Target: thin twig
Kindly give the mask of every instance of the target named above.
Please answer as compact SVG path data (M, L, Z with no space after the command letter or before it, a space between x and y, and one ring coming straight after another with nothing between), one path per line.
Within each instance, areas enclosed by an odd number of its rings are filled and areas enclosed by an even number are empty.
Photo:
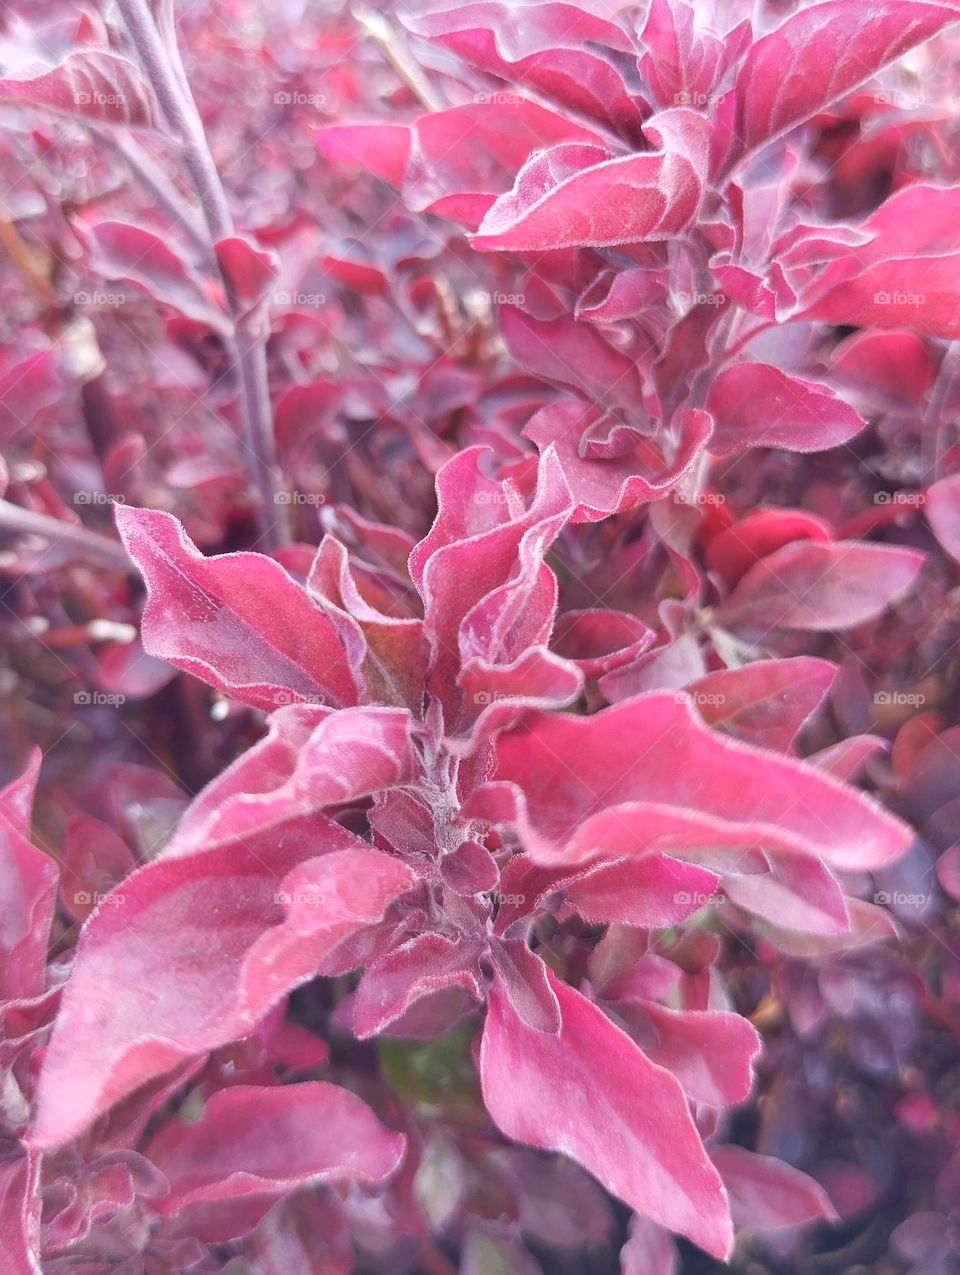
M198 196L213 243L236 233L223 184L208 145L203 124L176 55L171 55L157 27L148 0L116 0L132 40L166 118L183 149L183 162ZM285 541L286 533L273 429L265 351L266 334L255 333L244 319L228 279L220 272L234 327L234 336L228 340L228 351L239 376L244 440L250 455L248 467L261 501L261 541L269 551Z
M133 570L131 561L123 548L118 542L78 525L64 522L51 516L16 505L0 498L0 531L36 535L54 544L65 542L86 553L95 554L117 568L129 572Z
M434 111L443 110L445 104L434 91L422 70L407 54L401 38L383 15L363 5L354 5L353 14L369 36L378 46L385 59L401 79L427 109Z

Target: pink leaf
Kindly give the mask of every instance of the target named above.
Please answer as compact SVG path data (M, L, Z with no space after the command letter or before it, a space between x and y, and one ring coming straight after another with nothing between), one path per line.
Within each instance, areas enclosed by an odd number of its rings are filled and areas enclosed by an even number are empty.
M715 873L693 864L683 863L666 855L648 855L637 859L626 859L600 865L562 885L563 892L580 915L591 924L616 922L648 928L667 928L678 924L703 907L706 901L715 896L719 878Z
M828 0L791 12L777 29L753 43L740 69L735 86L735 116L733 131L744 149L751 150L799 124L876 73L880 69L957 18L957 11L943 5L902 0L871 0L865 5L843 0Z
M57 66L29 78L0 78L0 98L50 110L97 122L152 127L157 125L157 110L151 92L136 66L126 58L105 51L92 49L70 54Z
M38 996L46 985L46 956L55 905L58 874L54 860L30 842L30 826L34 792L41 761L39 750L35 750L23 774L0 792L0 992L5 1001Z
M36 430L41 423L41 414L63 398L64 388L57 351L51 347L34 353L19 361L0 370L0 437L5 443L22 429Z
M736 1224L752 1230L766 1231L794 1226L821 1218L834 1221L836 1213L825 1191L814 1179L776 1158L751 1152L739 1146L725 1145L710 1149L711 1158L720 1172L730 1196L731 1207Z
M6 1154L0 1168L0 1232L7 1275L40 1275L41 1229L40 1210L41 1206L40 1179L41 1157L34 1152L25 1152L18 1147L15 1155Z
M496 939L491 942L490 957L501 988L513 1011L527 1028L555 1035L561 1030L561 1015L558 1001L550 983L547 968L542 959L534 954L522 939Z
M43 1066L33 1140L47 1149L68 1142L123 1096L186 1059L245 1035L287 991L314 974L321 959L359 930L380 920L388 904L412 883L412 872L397 860L368 847L332 823L307 818L288 824L282 839L269 834L191 857L157 860L128 877L87 923ZM321 850L323 858L306 859Z
M294 705L278 710L270 719L268 734L217 777L192 801L165 850L166 857L182 856L272 830L276 836L287 821L330 807L360 801L369 796L416 780L420 773L410 734L410 716L403 710L360 707L335 713L302 705Z
M679 1275L679 1258L672 1237L662 1228L639 1215L634 1215L630 1223L628 1241L620 1252L621 1275Z
M653 1062L674 1074L690 1098L717 1108L732 1105L747 1097L753 1084L753 1067L761 1048L761 1040L757 1032L745 1018L730 1012L701 1012L670 1009L647 1001L643 1007L656 1029L656 1041L644 1044L645 1052Z
M778 447L801 452L826 450L845 442L866 427L866 422L856 410L841 400L826 386L788 374L770 365L758 363L740 363L720 372L713 382L706 406L716 422L709 449L718 454L736 452L752 446Z
M835 665L806 655L782 660L760 660L739 668L714 671L685 687L706 723L748 743L784 751L790 749L800 731L823 701L836 675Z
M557 1036L528 1027L515 1013L501 987L494 986L481 1045L481 1078L486 1106L504 1134L531 1146L566 1153L598 1178L606 1189L661 1225L685 1235L719 1259L727 1256L732 1245L732 1231L720 1179L710 1166L676 1078L649 1061L638 1047L582 995L547 973L561 1010L561 1030Z
M190 541L177 520L169 514L120 506L116 512L118 528L130 555L144 574L149 592L143 618L144 644L150 655L166 659L229 694L268 711L300 699L338 705L356 703L358 684L335 626L311 601L305 591L275 561L255 553L236 553L204 558Z
M829 543L806 541L785 546L753 565L715 615L720 626L766 633L778 627L808 630L847 629L873 618L904 595L913 585L925 560L924 554L905 548L854 541Z
M480 949L476 943L448 937L438 933L423 933L369 965L357 989L353 1013L354 1030L359 1039L365 1039L377 1034L401 1017L417 1000L443 989L460 987L478 1002L483 1000L477 970Z
M663 112L644 127L666 147L662 151L614 157L601 146L568 142L534 154L518 175L513 190L499 198L487 212L471 242L480 250L540 251L567 247L604 247L668 238L681 232L696 214L702 193L701 178L707 126L702 117L681 108Z
M622 56L634 51L625 31L616 22L576 5L548 0L526 6L521 23L511 5L493 0L476 0L420 14L404 14L404 23L418 34L439 41L469 63L516 84L530 85L535 91L563 105L571 116L585 116L606 122L630 136L637 136L646 103L628 88L629 73L620 70Z
M214 304L202 279L187 260L170 246L166 239L143 227L120 221L105 221L81 228L81 236L87 242L90 266L107 279L129 282L142 289L151 297L182 315L213 327L222 333L229 331L230 325L225 313Z
M765 918L780 927L801 932L832 935L848 933L851 927L847 906L843 893L833 874L819 860L779 857L771 863L769 872L743 874L726 874L723 879L723 889L732 902L748 911Z
M218 262L226 280L242 311L247 312L253 309L263 300L268 289L277 277L278 261L276 252L258 247L244 237L236 235L219 240L214 244Z
M273 1087L237 1086L212 1094L196 1121L173 1118L147 1143L145 1154L167 1178L171 1192L153 1205L161 1214L170 1215L193 1203L239 1199L245 1196L282 1196L304 1185L327 1181L359 1182L369 1186L380 1183L396 1169L404 1154L405 1138L383 1126L366 1104L349 1091L325 1082L309 1082Z
M941 545L955 560L960 561L960 473L943 479L933 484L927 489L924 510L927 519L934 534Z
M683 411L671 425L651 436L629 428L616 429L625 444L616 456L595 459L585 455L583 440L604 418L603 408L568 398L548 405L532 417L523 431L542 450L555 446L563 474L577 504L573 522L598 521L610 514L629 511L672 490L691 469L711 434L712 420L703 410ZM544 332L545 349L552 341L552 334ZM589 358L591 352L589 342L580 352Z
M653 693L631 698L589 717L531 712L520 727L498 737L496 781L476 790L465 806L469 814L515 827L527 852L540 864L567 866L606 856L634 855L710 847L763 847L819 857L835 867L856 870L889 862L905 853L913 832L868 797L842 785L811 766L730 739L703 726L684 697Z

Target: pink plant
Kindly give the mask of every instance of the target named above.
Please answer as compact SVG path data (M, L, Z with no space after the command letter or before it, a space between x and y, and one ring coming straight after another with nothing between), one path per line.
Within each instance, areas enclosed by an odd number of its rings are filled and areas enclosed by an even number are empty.
M705 1269L695 1248L744 1272L803 1272L819 1248L859 1262L866 1234L915 1270L952 1271L960 947L948 922L959 894L956 666L960 514L957 357L960 310L956 4L906 0L734 3L652 0L637 6L494 0L312 13L233 0L176 11L172 0L117 0L116 11L57 4L0 19L0 109L6 119L0 386L12 782L1 793L2 1230L9 1271L213 1275L599 1271L660 1275ZM907 1202L896 1180L922 1160Z

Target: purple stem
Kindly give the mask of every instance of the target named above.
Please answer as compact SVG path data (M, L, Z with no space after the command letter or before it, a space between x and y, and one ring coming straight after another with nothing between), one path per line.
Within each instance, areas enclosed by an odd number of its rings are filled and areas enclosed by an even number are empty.
M202 121L175 52L168 50L153 17L148 0L116 0L162 111L183 149L183 161L200 201L213 243L236 233L223 185L209 148ZM228 341L229 353L239 376L244 440L249 454L248 467L261 501L261 542L269 552L287 540L282 501L277 499L282 488L277 465L267 373L265 338L244 322L228 280L221 275L234 326L234 334Z

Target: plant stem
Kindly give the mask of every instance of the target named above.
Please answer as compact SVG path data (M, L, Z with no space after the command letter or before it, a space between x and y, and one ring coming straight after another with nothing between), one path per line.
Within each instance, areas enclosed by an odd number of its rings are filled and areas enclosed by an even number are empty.
M198 196L213 244L236 233L223 185L208 145L203 124L181 69L163 42L147 0L116 0L145 71L153 87L164 115L183 147L183 162ZM239 379L244 442L249 454L248 468L260 499L260 540L268 551L276 548L287 539L282 504L277 498L281 490L273 432L265 347L266 337L245 323L228 279L220 272L235 331L227 346Z
M132 563L122 546L114 540L87 529L0 499L0 531L36 535L54 543L66 541L84 554L94 554L109 562L112 567L133 573Z

